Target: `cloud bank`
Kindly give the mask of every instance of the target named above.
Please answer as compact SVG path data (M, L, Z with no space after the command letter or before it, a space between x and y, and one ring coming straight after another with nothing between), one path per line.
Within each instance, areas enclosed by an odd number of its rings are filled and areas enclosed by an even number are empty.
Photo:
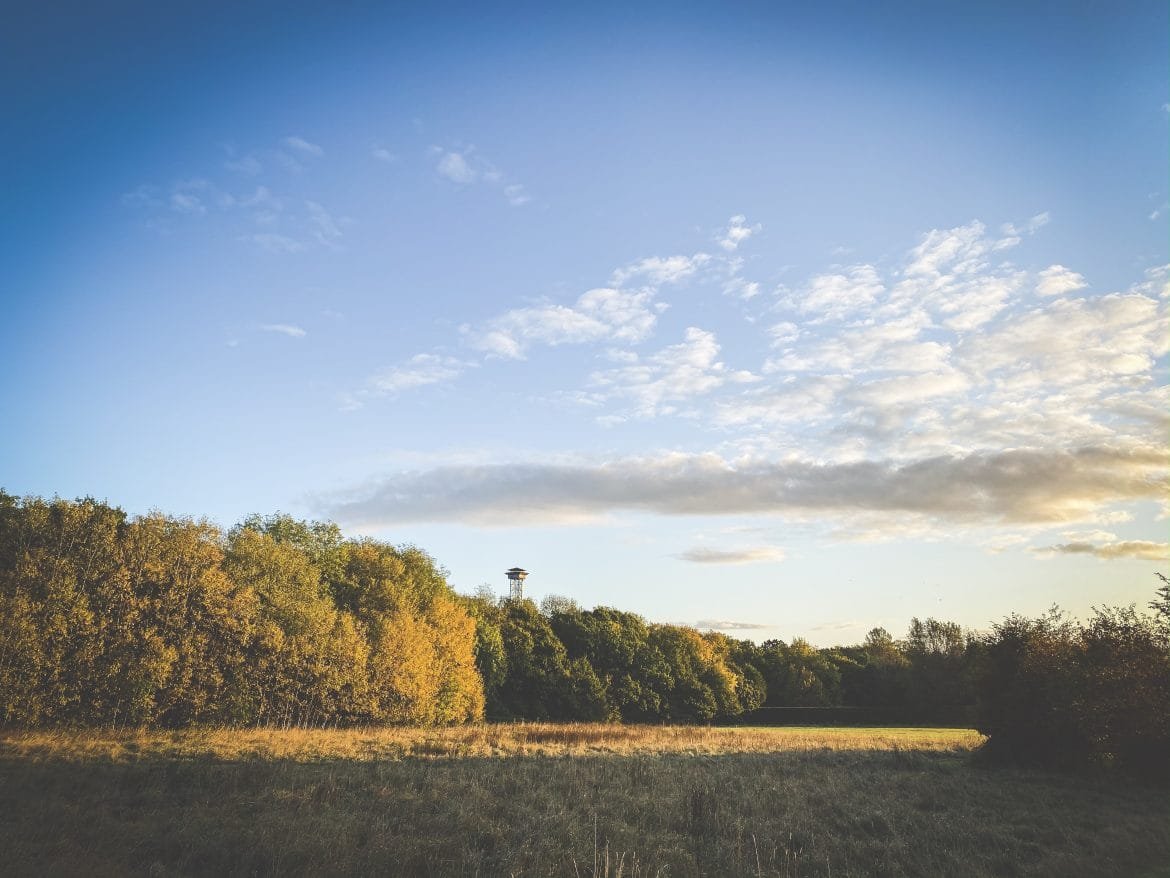
M935 457L908 462L733 462L713 454L625 458L598 464L529 463L441 467L425 471L403 473L322 501L323 513L349 526L372 527L411 522L449 522L501 526L579 522L617 512L640 512L667 515L771 515L854 512L925 515L936 520L982 524L1087 521L1116 503L1163 497L1170 488L1170 452L1163 447L1088 447L1064 450L1022 449Z

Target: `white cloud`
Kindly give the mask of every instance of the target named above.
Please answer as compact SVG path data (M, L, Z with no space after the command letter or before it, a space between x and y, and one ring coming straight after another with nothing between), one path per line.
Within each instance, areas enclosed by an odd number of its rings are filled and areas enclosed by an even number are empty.
M749 226L744 215L737 215L730 218L728 225L716 238L719 244L725 251L732 252L738 249L740 244L762 229L761 223Z
M1010 380L1016 389L1050 393L1064 387L1100 388L1099 382L1108 382L1152 368L1153 359L1165 352L1169 327L1164 309L1154 300L1139 294L1113 294L1095 299L1053 299L1042 307L1013 316L990 332L966 339L958 349L959 364L977 374L997 377L1001 387Z
M531 202L531 198L524 185L511 178L498 168L472 146L450 149L435 146L431 148L431 154L437 156L436 170L439 175L454 183L464 187L480 184L486 184L491 187L499 189L510 206L519 207Z
M1014 246L1020 242L1022 235L1033 235L1050 222L1050 214L1046 211L1030 218L1021 228L1012 223L1006 223L1002 226L1001 230L1005 237L1001 239L994 245L994 249L1003 249L1010 246Z
M771 430L781 426L790 429L808 429L825 423L837 416L836 402L843 391L852 384L847 377L838 375L799 378L785 381L778 385L766 385L755 387L736 397L717 401L712 407L711 418L715 426L765 429Z
M1036 293L1041 296L1054 296L1077 291L1087 286L1083 276L1062 266L1063 265L1053 265L1039 273L1039 280L1036 286Z
M489 355L504 359L525 359L525 349L519 340L506 331L490 329L473 334L471 342L472 347Z
M283 139L283 144L287 147L303 155L318 158L324 156L324 149L320 146L296 135L291 135Z
M1027 275L1006 263L993 264L991 260L1004 250L1019 245L1020 237L1013 235L997 239L988 236L984 225L977 220L967 225L946 230L934 230L924 235L919 245L908 253L901 281L892 288L886 312L896 313L910 307L922 308L938 317L945 326L958 332L965 332L980 328L999 314L1024 284ZM1040 222L1041 216L1032 219L1030 225ZM1007 226L1008 232L1016 232L1013 227Z
M655 325L657 310L651 307L651 294L645 291L634 293L608 288L599 288L585 292L577 301L577 309L608 326L610 338L635 344L648 337Z
M527 345L534 342L553 346L599 340L607 337L610 329L599 320L571 307L559 305L548 305L511 310L493 321L484 332L472 333L472 346L501 357L519 359L524 357Z
M1032 217L1027 223L1025 229L1029 234L1033 234L1041 228L1047 225L1050 221L1050 213L1046 211Z
M911 260L903 272L908 277L922 276L929 278L945 277L954 274L966 274L985 267L984 259L996 243L985 236L985 226L977 220L967 225L946 230L933 230L925 235L919 245L911 251Z
M376 392L384 394L395 394L420 387L447 382L459 377L466 367L465 363L452 357L433 354L418 354L403 364L386 370L372 377L369 382L370 387Z
M675 379L664 353L590 376L594 395L619 408L601 412L598 423L676 413L717 428L737 428L734 446L786 453L814 445L830 458L850 461L882 454L900 460L1014 447L1153 441L1170 423L1166 400L1148 395L1158 378L1154 367L1170 343L1168 268L1157 267L1127 293L1083 299L1030 296L1042 283L1059 284L1068 291L1082 280L1072 268L1052 266L1034 274L1002 261L1003 250L1021 243L989 235L981 222L929 233L898 263L884 270L869 262L819 275L777 302L763 338L773 348L758 376L744 371L742 382L730 381L715 356ZM665 282L685 275L692 265L690 256L641 261L620 271L615 279L635 277ZM739 257L712 257L712 269L726 269L739 278ZM1041 226L1046 218L1040 214L1018 230L1022 235ZM701 406L693 404L701 396L712 397Z
M673 404L706 394L729 383L748 383L759 379L749 372L731 370L717 359L720 348L713 333L691 326L686 330L683 342L663 349L633 364L593 374L590 383L607 399L630 399L634 406L634 413L642 417L674 413L677 409Z
M657 285L676 283L692 276L710 261L710 255L700 252L691 256L679 255L667 257L649 257L614 271L612 277L612 284L620 287L634 280L644 284Z
M394 163L399 160L399 156L387 149L382 147L373 147L370 153L372 157L379 161L386 163Z
M438 173L449 180L458 184L469 184L475 182L479 177L479 172L471 167L467 159L462 153L453 151L443 152L436 166Z
M804 338L794 323L781 323L769 331L774 347L783 347L783 354L770 358L765 365L765 372L800 372L818 370L847 373L873 371L899 371L916 372L945 369L949 348L937 342L917 342L918 335L931 325L929 317L922 311L912 311L895 318L889 318L881 322L864 323L828 336L814 335ZM801 344L793 345L799 339Z
M704 547L696 547L673 556L680 560L702 564L731 565L766 562L776 562L784 559L785 553L780 549L769 547L763 547L723 550ZM722 625L704 625L703 627L726 627Z
M741 277L736 276L731 278L723 284L723 293L746 301L754 298L759 295L761 291L760 284L754 281L748 281Z
M509 184L504 187L504 194L511 206L519 207L529 202L531 199L526 193L524 186L519 184Z
M281 324L263 324L258 328L262 331L282 334L294 338L301 338L307 335L307 331L297 325L279 323Z
M1023 286L1025 276L1023 272L1009 272L1000 276L972 278L955 286L935 300L937 312L944 316L943 325L959 332L971 331L982 327L1008 306L1009 299Z
M834 319L838 319L873 305L885 289L878 272L872 265L857 265L847 270L845 274L840 273L821 275L813 278L799 301L798 308L803 312L812 313Z
M1043 214L1005 237L988 234L982 223L929 232L898 261L859 264L818 274L760 314L758 345L736 341L735 357L769 355L760 374L726 365L715 333L692 325L679 342L649 351L628 349L650 337L666 304L658 298L661 288L690 280L711 289L742 276L739 256L698 254L643 258L614 272L611 286L587 292L571 302L538 302L461 329L469 346L493 356L521 360L536 345L594 344L603 365L583 387L563 389L556 402L587 406L597 425L612 426L640 418L673 415L718 432L720 454L670 454L597 463L531 463L406 473L335 499L328 511L351 522L387 524L416 519L498 524L506 508L510 523L588 521L623 512L710 515L778 515L793 520L832 520L836 538L887 539L1010 525L1015 533L982 543L993 551L1019 544L1019 533L1066 522L1103 528L1129 514L1125 504L1166 496L1169 456L1162 450L1170 419L1170 395L1155 368L1170 346L1168 267L1156 267L1127 292L1072 299L1084 278L1063 264L1030 271L1001 260L1043 221ZM427 383L426 361L406 364L391 379ZM1079 530L1059 544L1121 545L1117 540L1081 538Z
M1129 292L1153 298L1170 299L1170 264L1166 264L1152 267L1144 272L1144 280L1135 284L1130 288Z
M796 341L800 336L800 328L794 323L786 321L774 324L768 329L768 333L772 340L772 345L777 346Z
M483 327L463 327L472 348L506 359L523 359L529 346L535 343L553 346L610 340L636 343L648 336L656 321L656 311L651 307L652 295L650 291L630 292L609 288L598 288L582 294L572 306L549 304L513 309L491 320Z
M368 378L363 388L339 394L339 403L341 411L353 411L361 408L372 398L392 396L425 387L449 383L457 379L469 368L474 368L476 364L466 362L450 356L432 353L420 353L404 362L376 373Z
M849 390L849 397L872 409L888 409L900 406L913 405L942 396L952 396L963 393L969 386L969 380L961 373L950 371L939 373L927 373L909 376L904 375L867 381Z

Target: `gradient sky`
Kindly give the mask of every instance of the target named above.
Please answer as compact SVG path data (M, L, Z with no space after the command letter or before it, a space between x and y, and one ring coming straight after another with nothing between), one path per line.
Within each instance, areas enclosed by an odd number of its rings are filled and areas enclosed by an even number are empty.
M206 516L227 527L250 511L336 519L345 531L426 547L467 593L516 564L530 569L529 589L750 636L855 643L875 624L901 635L913 614L984 628L1011 612L1149 601L1167 551L1170 14L1160 2L937 3L463 5L51 3L7 10L0 40L1 348L0 486L18 494L100 497L127 508Z

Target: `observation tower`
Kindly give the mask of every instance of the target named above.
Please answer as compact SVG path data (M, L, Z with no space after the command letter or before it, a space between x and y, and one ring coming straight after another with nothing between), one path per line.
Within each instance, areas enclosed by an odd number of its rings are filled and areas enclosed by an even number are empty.
M523 599L523 583L528 574L527 570L517 567L506 570L506 574L509 581L509 598L513 600L518 600Z

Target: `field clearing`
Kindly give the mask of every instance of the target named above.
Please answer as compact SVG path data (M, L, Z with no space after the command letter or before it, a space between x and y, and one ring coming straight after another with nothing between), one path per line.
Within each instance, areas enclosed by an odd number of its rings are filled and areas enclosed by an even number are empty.
M736 728L520 724L431 729L108 731L0 732L0 872L15 875L232 875L703 876L1170 875L1170 801L1163 790L1119 784L1116 779L981 767L970 755L983 739L973 731L952 729Z

